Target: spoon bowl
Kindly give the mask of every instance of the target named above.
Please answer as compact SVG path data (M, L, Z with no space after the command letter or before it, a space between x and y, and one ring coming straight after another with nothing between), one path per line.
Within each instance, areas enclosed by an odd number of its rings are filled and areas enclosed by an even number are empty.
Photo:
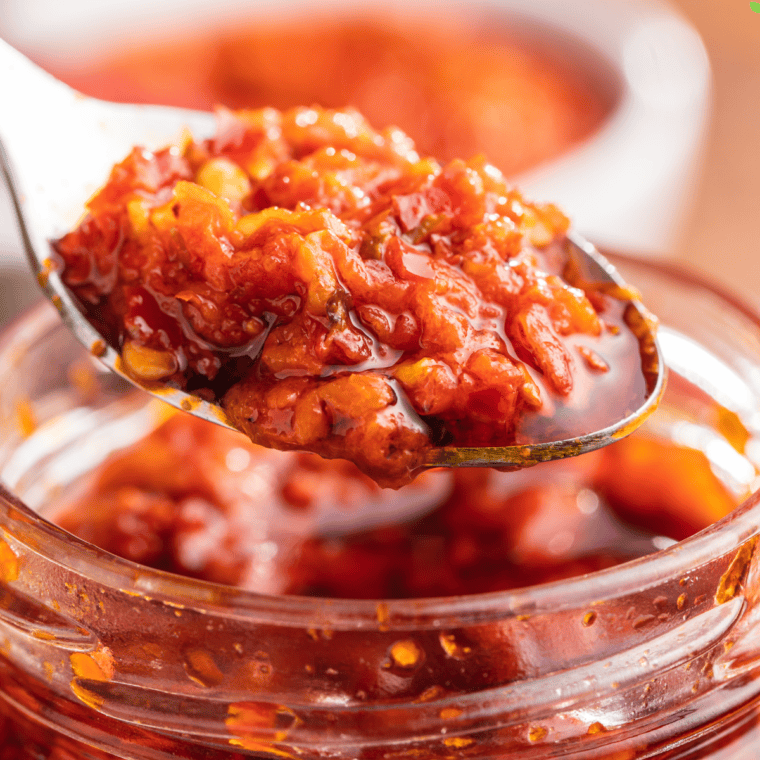
M86 200L100 187L113 165L136 145L152 148L173 143L188 128L196 139L212 136L215 124L213 114L173 108L116 104L85 97L38 68L13 48L0 40L0 95L5 105L0 120L0 171L10 191L29 263L43 289L78 340L112 370L135 382L124 370L118 350L107 344L81 311L77 301L62 282L61 273L51 255L50 242L75 226ZM657 343L642 305L631 300L641 327L637 334L648 392L636 409L623 408L620 417L602 429L578 435L549 436L512 446L492 447L434 446L428 453L426 466L483 466L522 467L544 461L577 455L607 445L635 430L655 410L664 390L665 371ZM571 233L565 246L573 267L586 282L600 283L612 289L627 286L622 277L588 242ZM223 408L174 387L147 388L171 405L213 422L231 427Z

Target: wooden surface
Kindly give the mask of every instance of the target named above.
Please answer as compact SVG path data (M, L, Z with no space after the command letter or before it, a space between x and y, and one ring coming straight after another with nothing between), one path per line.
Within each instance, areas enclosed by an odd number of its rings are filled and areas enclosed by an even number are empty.
M672 253L676 259L712 277L760 308L760 14L751 11L748 0L670 0L696 27L704 39L713 70L713 117L705 153L704 169L697 188L696 201L684 235Z

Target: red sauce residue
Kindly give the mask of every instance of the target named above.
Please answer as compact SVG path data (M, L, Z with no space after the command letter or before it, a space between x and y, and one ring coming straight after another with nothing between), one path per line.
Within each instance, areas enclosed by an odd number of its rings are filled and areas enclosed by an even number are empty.
M85 69L73 69L62 61L50 61L46 66L85 94L128 102L151 102L205 109L221 104L234 108L273 106L280 109L315 104L330 108L355 107L375 125L394 124L413 137L423 153L447 160L483 153L508 176L557 157L593 134L610 112L613 99L573 62L578 52L568 51L568 42L523 40L500 19L449 18L440 13L437 19L353 18L314 18L283 21L268 20L117 53Z
M593 283L569 284L564 236L569 222L554 206L529 203L485 160L439 162L418 156L411 141L396 128L377 133L357 112L299 108L288 111L221 111L216 137L152 153L138 148L113 170L108 183L88 203L88 215L78 229L54 244L65 265L64 280L104 325L129 374L142 383L167 383L217 397L234 425L262 445L350 459L381 484L399 486L425 464L428 449L436 445L495 446L569 438L609 426L640 405L648 390L637 337L626 323L628 305Z

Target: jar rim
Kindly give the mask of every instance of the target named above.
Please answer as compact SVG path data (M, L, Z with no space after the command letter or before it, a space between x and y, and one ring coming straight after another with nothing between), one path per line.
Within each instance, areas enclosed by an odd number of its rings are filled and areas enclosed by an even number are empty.
M329 617L332 630L376 627L381 605L391 630L427 624L435 628L454 618L461 626L513 616L551 611L598 603L661 584L665 578L678 578L760 534L760 491L755 491L731 512L703 530L658 552L615 566L575 577L516 589L458 596L403 599L345 599L267 594L191 578L147 567L114 555L71 534L39 515L0 482L0 502L4 502L18 529L14 537L62 567L96 578L101 583L141 597L177 604L218 610L242 618L255 618L257 622L302 625L304 616L317 619ZM695 289L705 290L760 328L760 312L702 276L669 262L655 262L629 255L607 254L613 259L641 267ZM31 308L6 327L0 339L0 360L21 350L33 339L59 324L57 313L45 301Z

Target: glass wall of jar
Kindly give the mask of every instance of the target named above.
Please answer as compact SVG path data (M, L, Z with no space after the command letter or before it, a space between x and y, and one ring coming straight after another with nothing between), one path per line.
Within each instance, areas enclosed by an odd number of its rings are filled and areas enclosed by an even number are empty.
M70 339L53 310L43 305L14 323L0 344L0 659L1 758L25 758L335 758L645 758L743 760L760 754L760 622L758 550L760 511L756 496L749 496L733 513L695 536L628 563L572 579L513 591L447 598L366 601L255 594L150 569L125 561L71 536L44 518L61 491L119 447L138 440L156 424L154 404L104 371ZM620 266L662 321L660 340L670 368L669 391L644 435L678 442L703 451L728 488L748 495L755 487L760 400L760 317L699 281L664 266L622 259Z

